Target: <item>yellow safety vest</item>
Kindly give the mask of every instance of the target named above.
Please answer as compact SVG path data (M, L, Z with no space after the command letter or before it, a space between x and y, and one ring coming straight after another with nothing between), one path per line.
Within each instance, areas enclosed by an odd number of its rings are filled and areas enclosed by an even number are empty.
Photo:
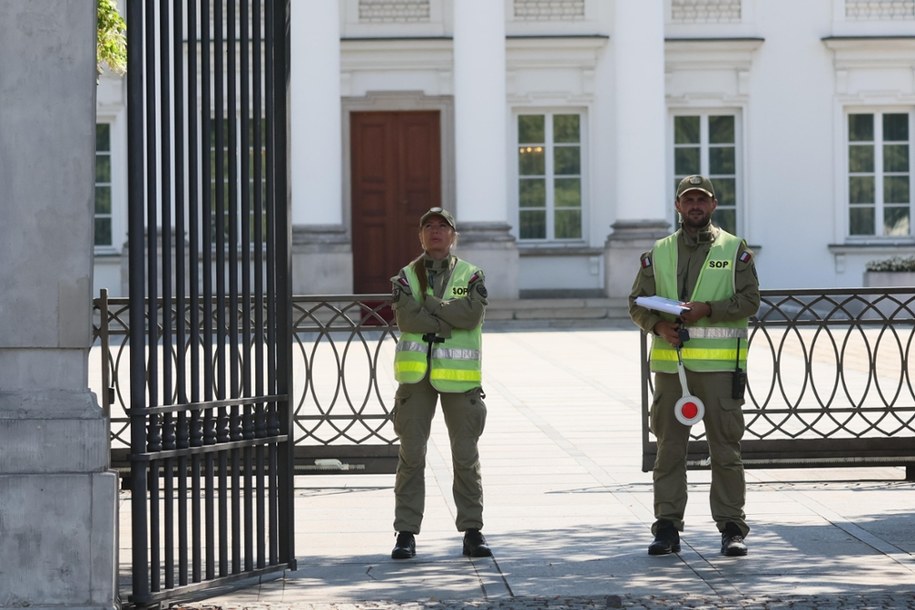
M442 342L430 343L424 341L421 333L404 333L400 336L396 349L394 363L395 379L400 383L416 383L422 380L428 372L430 382L439 392L462 393L481 386L481 367L482 323L472 330L453 329L451 336ZM446 299L466 296L470 279L480 268L458 258L444 293ZM421 302L419 281L411 265L402 269L415 299ZM433 290L429 286L426 293L431 295Z
M748 322L746 318L734 321L710 323L707 317L688 327L690 339L681 346L681 354L685 367L690 370L700 372L731 371L738 367L746 371ZM735 292L736 259L742 240L722 230L711 246L689 301L716 301L730 298ZM679 299L677 292L678 242L676 233L654 243L653 256L657 294L672 299ZM676 373L678 360L676 349L665 340L655 335L652 344L650 362L652 372ZM673 320L676 316L661 314L664 318Z

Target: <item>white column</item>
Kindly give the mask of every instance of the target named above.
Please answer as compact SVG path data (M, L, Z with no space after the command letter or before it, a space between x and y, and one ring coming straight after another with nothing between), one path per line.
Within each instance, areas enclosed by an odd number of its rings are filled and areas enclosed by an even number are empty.
M487 287L492 298L517 298L519 265L516 243L510 233L507 188L507 156L508 144L507 119L505 15L504 3L491 0L461 0L454 3L454 59L456 218L460 234L459 255L483 268L487 277Z
M342 224L342 167L340 57L340 16L337 2L317 3L293 1L290 7L290 107L292 220L294 225L311 224Z
M616 165L614 169L616 218L605 247L606 290L609 297L623 297L628 294L638 263L638 254L650 248L655 239L668 233L673 201L668 197L665 146L667 119L665 95L664 25L663 1L615 0L614 24L611 39L614 57L615 125Z
M456 190L458 221L507 222L506 150L507 138L505 19L504 3L491 0L462 0L454 3L454 80L455 114Z
M616 128L617 162L616 175L616 207L618 220L637 220L666 218L673 204L667 197L665 141L665 130L667 123L665 96L664 29L663 2L639 0L616 0L613 32L611 38L615 54Z
M96 3L70 0L24 2L0 1L0 160L0 207L4 216L0 228L0 414L0 559L0 607L108 609L117 607L117 522L118 478L109 468L108 420L88 386L93 245L96 73Z
M310 2L295 0L290 4L290 150L290 174L293 232L293 292L298 293L352 293L352 259L351 246L344 223L342 193L343 160L342 141L340 11L338 2Z

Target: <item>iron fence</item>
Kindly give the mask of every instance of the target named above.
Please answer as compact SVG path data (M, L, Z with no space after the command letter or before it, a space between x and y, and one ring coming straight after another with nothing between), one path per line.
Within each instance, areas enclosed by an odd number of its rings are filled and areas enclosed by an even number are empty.
M905 289L762 291L762 306L750 326L749 382L744 410L747 428L743 444L744 461L749 468L888 465L905 465L910 479L915 456L915 294ZM351 472L391 472L396 462L396 440L390 420L389 398L397 387L390 370L397 334L387 309L387 295L293 296L293 366L306 373L296 377L292 396L296 473ZM130 421L125 415L124 396L129 396L128 381L119 371L127 361L127 299L96 299L95 336L103 346L103 406L111 415L112 465L125 467ZM649 339L642 337L643 471L652 467L657 447L648 429L648 410L652 388L647 359ZM703 427L696 425L689 450L690 468L705 468L708 459Z
M294 377L290 406L293 411L293 428L295 471L300 475L339 472L369 473L394 472L397 455L396 437L390 418L390 402L396 388L391 365L397 338L396 328L390 320L389 295L294 296L292 300L292 366L302 373ZM129 469L130 425L129 411L130 381L127 369L129 362L129 298L109 298L104 290L94 302L93 333L100 352L101 404L110 418L112 466L126 477ZM204 332L204 317L216 318L216 304L199 302L196 315L185 306L180 313L173 307L166 317L159 300L156 340L161 340L161 319L183 316L188 327L195 319L200 333ZM234 315L223 303L222 320L235 318L239 328L253 328L260 317L253 303L240 303ZM256 354L244 346L233 355L231 366L243 369L253 366ZM191 343L170 346L171 367L190 360Z
M746 468L893 465L905 466L908 480L915 478L915 319L915 294L911 288L875 288L815 290L761 291L761 308L749 325L748 386L743 410L747 427L741 447ZM643 472L652 469L657 445L650 432L647 415L653 386L648 362L650 336L641 335L642 385ZM705 468L709 462L702 424L694 426L688 452L689 468Z

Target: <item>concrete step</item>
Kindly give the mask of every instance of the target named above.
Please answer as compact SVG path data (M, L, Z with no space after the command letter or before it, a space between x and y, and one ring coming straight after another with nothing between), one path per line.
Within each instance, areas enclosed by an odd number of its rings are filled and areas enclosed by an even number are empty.
M539 324L567 326L577 323L592 322L629 322L627 298L533 298L531 299L491 299L487 307L486 318L487 322L535 322Z

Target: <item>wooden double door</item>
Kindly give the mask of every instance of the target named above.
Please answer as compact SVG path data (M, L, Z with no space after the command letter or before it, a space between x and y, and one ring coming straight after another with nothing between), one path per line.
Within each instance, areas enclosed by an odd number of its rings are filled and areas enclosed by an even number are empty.
M386 293L391 289L389 278L421 252L418 234L418 222L422 214L431 207L442 204L441 172L441 132L439 111L403 111L381 112L352 112L350 116L351 154L352 231L354 290L357 294Z

